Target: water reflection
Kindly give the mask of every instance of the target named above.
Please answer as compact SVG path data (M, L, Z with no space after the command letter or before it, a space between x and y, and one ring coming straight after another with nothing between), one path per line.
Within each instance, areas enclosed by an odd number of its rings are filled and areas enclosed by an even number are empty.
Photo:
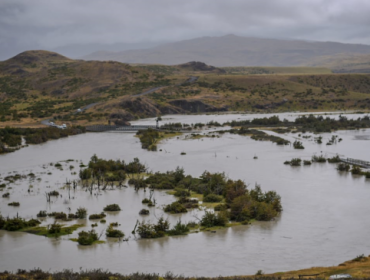
M167 243L169 242L169 238L172 238L170 237L162 237L164 238L159 238L155 240L157 242L153 242L153 240L145 239L138 239L137 241L137 245L139 249L144 251L154 249L159 247L164 248Z

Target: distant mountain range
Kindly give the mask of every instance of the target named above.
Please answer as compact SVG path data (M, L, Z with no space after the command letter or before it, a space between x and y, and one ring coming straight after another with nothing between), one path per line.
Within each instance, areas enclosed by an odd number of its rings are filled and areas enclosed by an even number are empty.
M332 42L314 42L294 40L267 39L259 38L243 37L232 35L217 37L204 37L164 44L149 49L133 50L126 50L118 52L106 51L95 52L82 57L82 59L89 60L111 60L128 63L176 65L190 61L201 61L207 64L219 67L232 66L277 66L281 67L288 66L329 66L333 69L340 69L344 64L352 69L356 69L356 65L360 63L363 64L357 68L370 71L370 46L358 44L347 44ZM354 59L354 66L350 63Z

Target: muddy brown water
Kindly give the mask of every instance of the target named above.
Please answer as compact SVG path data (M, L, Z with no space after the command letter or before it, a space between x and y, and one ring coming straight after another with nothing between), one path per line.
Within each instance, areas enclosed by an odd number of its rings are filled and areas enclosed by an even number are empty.
M88 208L89 214L100 213L105 205L115 202L121 206L122 212L107 214L107 225L98 224L97 233L103 233L109 222L118 222L130 241L121 242L101 236L107 243L84 247L67 239L77 236L77 232L69 236L54 239L18 232L0 231L0 270L30 269L37 267L47 270L102 268L121 273L144 272L154 272L163 274L168 271L189 276L208 276L254 274L260 269L267 273L319 266L335 265L361 254L370 255L370 244L368 240L370 221L367 216L370 210L370 180L346 173L339 173L335 168L335 164L317 164L293 168L282 163L295 157L310 159L313 154L332 156L336 154L370 161L370 129L351 131L341 131L330 134L323 134L323 144L319 145L308 139L299 138L305 146L305 150L295 150L290 146L278 146L270 142L259 142L243 136L226 134L219 138L205 138L197 140L185 140L183 136L165 141L158 146L163 152L150 152L142 150L138 139L129 133L91 133L48 142L41 145L30 146L14 153L0 156L0 174L3 179L6 175L36 173L35 180L25 179L13 183L7 191L11 194L9 199L0 197L0 210L3 216L35 217L39 210L73 212L80 206ZM242 179L252 187L258 182L264 190L274 190L281 194L284 211L276 220L269 222L257 222L247 226L240 226L209 232L193 233L187 236L169 237L152 240L141 240L130 233L137 221L143 219L153 221L162 216L169 219L172 225L179 219L185 222L201 217L202 211L194 211L180 215L167 215L161 209L162 205L175 200L172 196L156 191L157 208L149 208L151 215L142 218L138 213L144 207L140 201L150 193L136 192L131 188L115 189L92 195L79 189L71 194L72 199L68 199L67 190L61 190L64 180L78 178L70 172L78 172L80 161L86 164L94 153L103 158L131 160L136 157L147 164L152 171L166 171L182 166L187 174L198 176L205 170L212 172L223 172L232 179ZM163 122L185 122L189 123L252 118L256 115L208 115L204 116L165 116ZM47 204L44 192L56 189L63 195ZM338 135L344 141L330 146L324 145L332 135ZM298 138L297 134L284 134L284 138L291 140ZM6 205L13 201L19 201L22 205L16 208ZM59 161L63 166L63 171L50 165ZM153 123L153 118L136 122L140 124ZM294 118L296 114L282 114L281 118ZM92 221L80 220L86 224L85 230L90 228ZM44 225L52 223L53 219L49 218L43 221ZM27 192L29 185L33 186L31 193ZM74 162L61 162L72 158ZM70 165L74 166L73 171L69 170Z

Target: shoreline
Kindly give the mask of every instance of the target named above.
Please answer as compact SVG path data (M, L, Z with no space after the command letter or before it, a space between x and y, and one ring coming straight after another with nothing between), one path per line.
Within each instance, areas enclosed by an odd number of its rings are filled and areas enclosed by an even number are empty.
M164 275L153 273L140 273L140 272L129 274L112 273L102 268L76 271L65 269L58 271L50 272L50 270L44 271L39 268L36 268L28 271L19 268L17 272L0 271L0 279L47 279L51 280L56 279L83 279L87 280L92 279L111 279L140 280L144 279L149 280L180 280L184 279L193 280L208 280L223 279L227 280L256 279L274 279L278 280L285 279L298 279L302 278L329 279L330 275L345 274L350 274L353 279L370 279L370 256L360 255L353 259L342 263L336 266L324 267L315 267L297 270L282 272L277 272L268 274L264 274L261 270L257 271L255 275L238 275L214 277L191 276L175 275L169 271Z

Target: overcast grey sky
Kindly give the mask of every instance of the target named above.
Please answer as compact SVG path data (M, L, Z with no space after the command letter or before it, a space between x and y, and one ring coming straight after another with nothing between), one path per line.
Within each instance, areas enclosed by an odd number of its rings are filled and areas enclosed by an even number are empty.
M32 49L61 50L69 46L72 50L76 45L91 46L85 50L103 49L105 44L123 43L134 44L128 46L144 46L151 42L175 41L205 36L217 36L229 34L244 36L330 41L370 44L370 0L0 0L0 59L5 59L22 51Z

